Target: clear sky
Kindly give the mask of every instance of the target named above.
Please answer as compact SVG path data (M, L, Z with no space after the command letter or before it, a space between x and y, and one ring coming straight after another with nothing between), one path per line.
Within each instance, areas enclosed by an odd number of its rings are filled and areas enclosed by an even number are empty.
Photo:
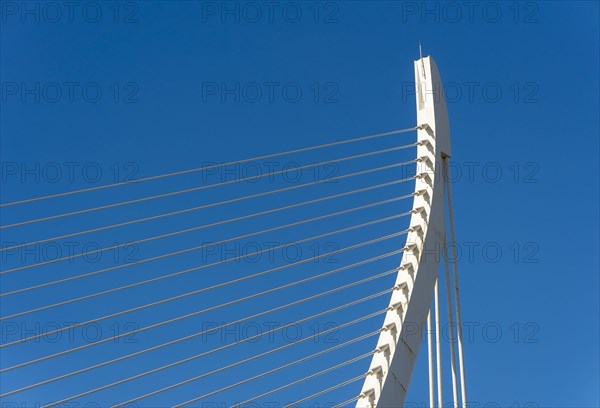
M452 137L455 217L457 225L468 397L475 407L600 407L599 343L599 7L597 2L433 2L407 1L259 2L179 1L19 2L0 1L1 147L2 203L203 166L415 126L413 61L419 57L418 43L436 60L445 85ZM1 299L2 317L113 288L408 211L411 202L402 200L220 247L119 270ZM299 287L145 333L2 374L2 393L194 333L207 328L381 273L398 265L399 255ZM242 297L398 249L404 244L403 236L256 280L59 334L56 338L1 349L3 368ZM132 241L411 176L409 166L249 201L2 253L3 271L75 253ZM2 294L28 287L408 194L413 183L404 183L328 202L141 245L106 251L97 260L85 258L1 276ZM301 172L300 177L269 178L2 231L1 248L414 159L414 150L406 149ZM243 261L1 322L3 343L152 302L301 259L300 255L275 251L274 258ZM266 172L270 165L279 170L413 143L415 133L405 134L291 156L256 165L181 177L2 209L0 225L5 225ZM31 406L71 396L223 345L221 335L215 334L2 399L2 407ZM379 328L382 316L245 366L137 402L140 407L171 406ZM79 406L107 406L189 378L294 340L294 332L218 354L82 398ZM304 364L205 400L204 407L232 404L367 352L376 344L375 336ZM389 275L328 297L231 329L227 342L244 333L264 332L269 324L283 324L390 288L395 276ZM305 258L403 230L408 220L404 217L297 246ZM370 360L366 359L262 400L261 408L274 401L291 402L364 372ZM308 336L386 307L388 294L295 328ZM422 347L407 401L423 407L427 400L426 346ZM353 398L360 391L360 381L318 399L321 404ZM445 367L445 403L450 396L449 367Z

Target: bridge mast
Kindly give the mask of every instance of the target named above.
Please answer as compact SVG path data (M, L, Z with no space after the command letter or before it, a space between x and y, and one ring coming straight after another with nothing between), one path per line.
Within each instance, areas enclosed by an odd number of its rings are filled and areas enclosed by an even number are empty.
M357 404L358 408L375 407L395 408L402 405L407 393L423 334L425 330L446 237L443 167L443 159L451 155L449 124L442 84L436 64L431 57L424 57L414 62L418 133L417 137L419 144L417 151L418 162L415 189L419 194L415 196L411 221L411 231L407 237L407 246L404 252L396 282L397 290L393 292L389 308L384 321L384 327L377 344L379 352L374 355Z

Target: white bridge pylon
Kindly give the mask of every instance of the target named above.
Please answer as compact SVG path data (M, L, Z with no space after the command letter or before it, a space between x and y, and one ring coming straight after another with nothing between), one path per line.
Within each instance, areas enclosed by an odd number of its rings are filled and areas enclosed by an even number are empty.
M431 57L425 57L414 62L418 134L417 158L418 162L413 209L405 248L396 281L384 322L384 329L381 334L359 397L356 404L357 408L379 407L384 408L400 407L404 403L424 332L427 325L434 291L439 290L436 285L441 258L440 249L446 248L445 175L447 160L451 154L448 115L441 81L436 64ZM455 400L456 405L455 364L452 360ZM432 367L430 363L430 386L432 389ZM438 392L438 398L441 406L441 396ZM438 381L440 367L438 359ZM462 369L462 350L460 353Z
M242 408L266 398L288 402L286 408L306 406L335 391L336 408L357 404L357 408L400 408L404 403L424 332L428 326L430 408L442 408L439 267L444 259L452 377L453 407L466 406L462 341L455 245L449 249L448 242L455 242L451 187L446 176L451 152L448 117L438 71L431 57L415 60L416 126L221 163L173 171L134 180L0 202L3 215L0 275L1 324L12 324L0 343L0 400L23 406L59 407L68 402L125 408L141 402L142 406L229 406ZM50 259L5 256L34 251L41 244L60 245L73 238L99 241L97 248ZM261 165L288 157L303 165L237 177L208 180L208 173L229 174L242 164ZM138 260L110 259L109 251L140 245L145 250ZM240 333L233 340L226 334L248 323L269 323L269 329ZM209 257L209 249L251 244L250 249ZM308 334L315 325L324 329L293 339L278 335L290 328L304 328ZM336 174L310 178L308 173L343 163L348 166ZM59 321L73 323L35 331L27 330L27 323ZM306 248L305 255L294 259L284 256L288 248ZM85 335L90 324L105 334L89 340ZM326 260L333 255L347 255L335 269ZM323 239L339 239L340 245L328 250ZM332 346L323 336L339 333L339 342ZM308 174L293 181L285 176L303 170ZM104 262L89 262L87 256L105 255ZM133 334L145 342L125 342ZM431 329L435 326L435 362ZM453 308L456 313L456 344L453 323ZM306 154L321 152L318 161ZM109 334L118 323L124 330ZM133 329L125 323L139 321ZM339 379L342 371L353 375ZM315 243L323 250L314 254ZM239 262L253 263L246 269ZM454 266L452 281L449 260Z

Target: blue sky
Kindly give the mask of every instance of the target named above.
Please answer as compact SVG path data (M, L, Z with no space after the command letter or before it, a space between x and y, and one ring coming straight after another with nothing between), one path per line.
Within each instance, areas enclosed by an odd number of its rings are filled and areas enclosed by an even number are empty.
M198 167L415 126L413 60L418 58L418 44L436 60L445 85L452 135L454 189L463 319L469 326L465 350L468 399L479 407L599 407L598 162L599 140L599 7L597 2L473 2L472 8L461 2L395 2L391 1L287 2L73 2L73 8L60 3L2 1L0 38L2 203ZM188 254L2 299L2 317L245 253L409 211L411 202L404 200L237 242L237 245ZM61 336L1 350L3 368L99 339L145 326L399 249L404 237L399 237L262 279L125 316ZM345 162L290 177L269 178L2 231L2 248L29 242L409 160L415 151L408 149ZM85 258L2 276L2 293L359 206L411 193L412 183L404 183L316 205L106 253L97 260ZM311 284L135 336L137 342L106 344L2 375L2 393L193 333L216 322L226 322L386 271L398 265L398 255ZM110 246L411 176L409 166L291 192L74 238L4 255L2 270L45 261L58 254ZM217 268L2 322L3 344L72 322L81 322L301 259L299 254L275 251L273 258L228 263ZM273 166L278 170L414 143L415 133L405 134L280 158L269 164L187 176L2 209L2 225L243 177ZM223 345L222 337L215 335L194 341L3 399L3 407L55 401ZM141 407L174 405L378 328L382 320L375 318L353 328L220 375L216 375L137 403ZM289 342L292 332L214 356L79 399L102 406L131 398ZM210 398L210 402L231 404L369 351L376 344L374 337L269 378ZM264 331L270 323L284 324L389 288L395 278L390 275L252 323ZM405 217L305 244L300 251L306 257L403 230L408 221ZM367 370L367 359L263 400L291 402ZM387 295L302 326L304 336L385 308ZM422 347L408 400L414 406L427 403L426 347ZM355 397L362 383L358 382L318 399L322 405ZM247 324L231 330L228 340L257 328ZM445 366L445 402L450 399L449 372Z

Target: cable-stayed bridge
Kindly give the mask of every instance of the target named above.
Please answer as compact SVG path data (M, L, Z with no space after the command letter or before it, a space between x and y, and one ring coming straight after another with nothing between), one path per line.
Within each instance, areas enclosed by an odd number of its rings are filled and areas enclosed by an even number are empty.
M455 243L451 187L446 174L451 151L448 120L439 74L431 57L415 60L416 126L227 163L209 163L197 168L129 181L3 203L2 246L1 294L2 356L0 401L6 406L113 406L130 407L319 406L399 407L406 399L420 346L425 340L429 375L428 406L467 405L464 372L457 266L450 241ZM442 325L449 329L449 343L441 339ZM441 388L446 377L451 378L451 387Z

